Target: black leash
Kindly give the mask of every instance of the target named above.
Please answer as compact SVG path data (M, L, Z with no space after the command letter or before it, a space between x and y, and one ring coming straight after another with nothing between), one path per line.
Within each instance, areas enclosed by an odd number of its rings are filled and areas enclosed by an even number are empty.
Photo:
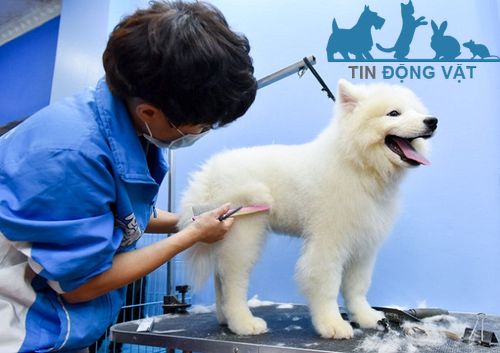
M333 100L334 102L336 101L335 97L317 71L315 70L310 62L307 57L304 57L303 60L307 67L312 73L321 85L322 87L322 91L325 91L328 97L329 98Z

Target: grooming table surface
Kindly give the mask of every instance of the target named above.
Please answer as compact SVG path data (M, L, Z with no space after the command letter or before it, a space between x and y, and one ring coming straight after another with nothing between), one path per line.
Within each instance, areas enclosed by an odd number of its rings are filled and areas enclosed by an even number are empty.
M111 336L113 341L118 342L183 350L188 351L208 353L256 353L353 352L366 337L376 334L377 330L358 330L353 339L347 340L332 340L320 338L312 327L309 311L305 305L295 305L291 308L279 308L275 305L252 308L253 314L267 320L269 332L256 336L239 336L234 334L226 327L218 324L215 313L191 313L187 315L163 315L154 317L154 322L150 331L144 332L137 332L138 325L146 319L116 324L111 329ZM498 345L489 348L457 341L447 340L445 344L439 347L419 347L418 352L484 352L499 353L500 349ZM498 336L500 332L500 316L486 315L484 322L484 330L493 332ZM476 322L476 314L449 313L472 328ZM364 352L359 349L355 352Z

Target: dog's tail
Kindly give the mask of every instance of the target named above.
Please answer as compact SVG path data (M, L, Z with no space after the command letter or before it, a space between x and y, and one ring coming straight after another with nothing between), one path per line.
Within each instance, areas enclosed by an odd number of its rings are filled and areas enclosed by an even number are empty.
M395 47L391 48L385 48L381 46L381 45L377 43L376 46L380 51L388 53L393 52L396 50Z
M215 264L213 252L216 246L215 244L210 244L198 242L185 251L184 256L187 278L194 291L201 289L208 278L210 274L214 270ZM211 201L205 201L210 198L205 196L206 183L201 176L203 174L199 171L191 176L190 185L183 195L179 215L179 221L177 225L178 229L183 229L187 227L193 222L192 218L194 215L193 205L211 205Z
M207 280L209 276L214 270L215 266L214 251L214 245L202 243L198 243L187 250L185 259L187 266L187 275L191 282L194 291L201 289L203 285Z

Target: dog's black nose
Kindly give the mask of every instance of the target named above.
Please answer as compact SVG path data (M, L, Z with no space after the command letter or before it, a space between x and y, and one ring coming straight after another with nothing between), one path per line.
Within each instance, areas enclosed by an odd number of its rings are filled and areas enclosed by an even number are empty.
M434 131L437 127L438 119L434 117L431 117L424 119L424 121L423 121L430 129Z

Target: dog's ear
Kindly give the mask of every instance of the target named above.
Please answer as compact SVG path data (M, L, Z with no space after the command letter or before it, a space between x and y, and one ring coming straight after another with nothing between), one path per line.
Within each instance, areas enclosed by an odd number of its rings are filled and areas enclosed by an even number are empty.
M350 112L355 108L358 103L359 99L356 93L356 86L343 79L340 79L338 82L337 94L339 99L339 102L342 106L345 111Z

